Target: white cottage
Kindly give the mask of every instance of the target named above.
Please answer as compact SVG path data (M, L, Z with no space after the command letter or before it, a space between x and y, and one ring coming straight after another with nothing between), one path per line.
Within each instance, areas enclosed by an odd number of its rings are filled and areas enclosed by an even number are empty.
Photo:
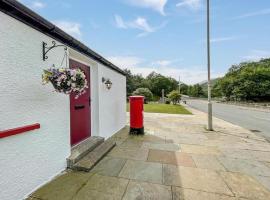
M101 56L51 23L16 1L12 0L0 0L0 200L13 200L22 199L65 169L67 165L66 159L70 156L72 148L92 136L99 136L106 139L124 127L126 122L126 78L124 72ZM71 94L70 96L54 92L52 85L42 85L41 77L42 71L54 65L59 66L64 58L64 64L71 68L79 68L83 70L89 83L89 88L85 94L76 99Z

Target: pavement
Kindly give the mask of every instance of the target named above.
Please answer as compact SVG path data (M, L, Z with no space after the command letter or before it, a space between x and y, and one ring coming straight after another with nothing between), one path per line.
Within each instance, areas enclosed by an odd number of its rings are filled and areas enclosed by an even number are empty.
M128 134L128 126L108 140L116 141L117 146L106 156L88 173L67 171L33 193L28 199L39 200L143 200L269 200L270 196L270 145L264 138L238 126L219 119L215 118L215 131L206 131L205 126L207 117L205 113L190 108L194 115L175 115L151 113L145 113L145 136L132 136Z
M240 106L220 103L215 103L217 102L213 101L213 115L219 118L240 126L250 130L253 130L255 133L263 136L270 141L270 113L268 109L262 110L264 109L258 109ZM187 102L188 105L194 108L204 112L207 112L207 101L205 100L188 99Z

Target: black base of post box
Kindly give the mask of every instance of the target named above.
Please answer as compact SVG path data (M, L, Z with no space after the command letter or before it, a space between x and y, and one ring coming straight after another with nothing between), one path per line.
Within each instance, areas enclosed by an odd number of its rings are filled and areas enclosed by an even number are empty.
M130 131L129 132L130 134L139 135L143 135L144 133L144 127L140 128L134 128L130 127Z

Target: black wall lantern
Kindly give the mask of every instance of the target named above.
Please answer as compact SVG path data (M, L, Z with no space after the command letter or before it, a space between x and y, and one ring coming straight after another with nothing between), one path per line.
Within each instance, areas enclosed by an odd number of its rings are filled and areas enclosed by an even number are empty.
M105 79L107 78L102 77L102 81L105 85L107 89L111 89L112 85L112 81L111 83L110 79Z

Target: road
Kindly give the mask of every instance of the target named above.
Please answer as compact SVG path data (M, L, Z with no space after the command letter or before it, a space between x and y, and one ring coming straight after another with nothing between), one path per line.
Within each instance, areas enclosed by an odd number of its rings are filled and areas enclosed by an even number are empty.
M255 110L250 108L233 105L224 104L220 103L213 102L213 116L224 120L240 126L250 130L252 130L257 134L263 135L269 142L270 140L270 113L269 111L267 112ZM187 102L188 105L194 108L204 112L207 112L207 101L203 100L200 100L188 99Z

